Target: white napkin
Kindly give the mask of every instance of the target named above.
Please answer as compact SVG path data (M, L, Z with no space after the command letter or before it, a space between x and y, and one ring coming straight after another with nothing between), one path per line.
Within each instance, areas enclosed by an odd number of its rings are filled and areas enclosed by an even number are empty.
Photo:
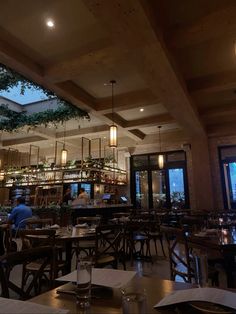
M82 223L84 224L78 224L74 226L77 228L84 228L88 227L88 224L86 223Z
M59 229L61 227L57 224L53 224L55 225L51 225L50 228L51 229Z

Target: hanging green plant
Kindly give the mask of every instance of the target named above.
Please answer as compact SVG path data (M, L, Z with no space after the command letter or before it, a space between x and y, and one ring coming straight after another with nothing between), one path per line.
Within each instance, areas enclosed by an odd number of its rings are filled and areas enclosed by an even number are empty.
M79 108L74 106L70 103L63 99L59 97L51 91L35 83L30 81L23 76L11 69L0 63L0 91L10 91L11 88L18 86L20 86L20 91L22 95L25 93L26 88L32 89L43 92L47 97L49 99L56 99L58 106L58 108L54 110L52 109L48 109L44 111L35 113L28 115L26 111L22 112L16 112L8 108L8 106L4 104L0 105L0 116L4 117L0 121L0 130L10 132L14 131L25 126L34 127L41 125L47 126L49 123L53 123L55 126L60 123L73 119L77 118L90 119L89 114L85 111Z
M0 116L4 117L0 122L0 130L4 131L11 132L15 131L25 126L29 126L30 128L34 128L40 125L44 125L46 128L49 123L51 123L56 127L59 123L63 124L66 121L73 119L83 118L90 119L89 115L87 113L76 107L68 106L61 106L54 110L50 109L40 112L29 115L28 116L26 111L22 112L16 112L10 109L9 109L7 105L2 104L0 107Z

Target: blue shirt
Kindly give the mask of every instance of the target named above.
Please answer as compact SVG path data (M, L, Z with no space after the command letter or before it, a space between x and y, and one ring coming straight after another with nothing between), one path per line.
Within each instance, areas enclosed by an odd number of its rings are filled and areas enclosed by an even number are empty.
M25 228L27 219L32 217L32 209L24 204L19 204L18 206L14 207L9 217L9 220L15 224L15 229L21 228Z

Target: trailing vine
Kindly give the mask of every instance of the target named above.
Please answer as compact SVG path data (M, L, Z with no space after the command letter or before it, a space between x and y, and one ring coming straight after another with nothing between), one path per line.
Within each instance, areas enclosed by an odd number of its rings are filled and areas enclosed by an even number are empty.
M51 91L35 83L30 81L26 78L20 74L0 63L0 91L10 91L10 89L16 86L20 85L20 93L23 95L25 92L26 88L32 89L43 92L47 97L49 99L56 99L57 103L59 106L56 110L49 109L29 115L24 111L19 113L9 109L7 105L0 105L0 116L4 117L0 121L0 130L10 132L14 131L25 126L36 127L42 124L46 126L50 123L52 123L56 126L57 124L62 123L71 119L78 118L90 119L89 114L85 111L79 108L72 105L72 104L61 98Z

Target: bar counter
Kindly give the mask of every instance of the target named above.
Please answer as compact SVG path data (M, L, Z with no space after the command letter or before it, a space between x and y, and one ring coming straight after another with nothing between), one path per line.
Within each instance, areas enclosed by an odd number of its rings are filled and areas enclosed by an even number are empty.
M108 205L102 204L101 206L97 206L87 205L86 207L78 206L73 206L72 215L72 221L74 225L76 222L76 218L78 217L91 216L101 215L103 219L107 220L113 218L113 214L120 212L126 212L133 208L133 204L116 204Z

